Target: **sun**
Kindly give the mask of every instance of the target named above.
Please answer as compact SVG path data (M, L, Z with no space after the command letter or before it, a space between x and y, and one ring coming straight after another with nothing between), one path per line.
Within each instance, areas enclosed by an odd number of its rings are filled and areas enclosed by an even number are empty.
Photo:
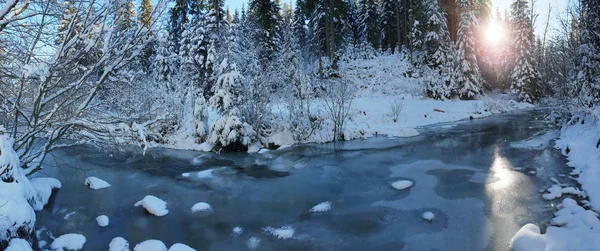
M496 44L500 42L504 37L504 30L502 26L497 23L493 22L491 22L488 26L487 28L486 35L488 41L494 44Z

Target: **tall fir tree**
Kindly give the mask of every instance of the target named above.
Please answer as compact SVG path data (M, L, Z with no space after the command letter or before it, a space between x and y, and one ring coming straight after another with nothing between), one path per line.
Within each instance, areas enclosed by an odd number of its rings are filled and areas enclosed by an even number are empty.
M600 1L596 0L581 0L581 7L580 36L580 42L575 71L574 85L577 86L575 94L579 97L580 102L584 106L592 108L600 105L600 21Z
M175 5L170 9L169 30L170 38L173 43L177 54L180 47L180 41L182 38L182 34L184 30L184 26L190 21L196 22L203 16L203 12L205 9L205 0L175 0Z
M154 54L155 46L154 36L152 32L153 31L149 31L148 35L143 38L147 43L140 57L140 62L145 72L150 72L151 64L151 58ZM142 0L141 3L139 13L139 24L145 28L150 29L153 22L152 16L154 9L152 5L151 0Z
M224 25L226 21L225 16L226 18L226 14L224 10L224 0L208 0L208 15L207 13L208 19L208 24L210 28L211 32L215 33Z
M460 10L460 20L457 35L457 62L455 72L457 79L457 93L461 99L472 99L477 95L482 93L483 81L479 71L475 50L474 29L476 26L477 20L475 16L471 2L471 0L456 0Z
M453 75L454 69L454 57L455 53L450 36L447 20L444 12L440 8L437 0L426 0L428 22L425 24L426 28L426 32L424 44L425 54L424 63L431 69L433 74L427 80L427 94L431 97L437 99L448 99L453 98L455 86L455 80Z
M375 0L360 0L360 9L361 13L360 20L361 37L369 43L373 48L378 49L380 48L380 31L378 19L378 2Z
M281 18L280 11L280 7L274 0L254 0L249 2L248 11L248 19L255 26L253 37L260 52L261 61L263 61L263 68L266 68L268 64L274 57L278 49L276 38L279 33L279 23Z
M115 15L117 27L117 35L123 35L137 25L136 19L135 2L132 0L120 0L119 4L115 5L116 9L115 11Z
M541 78L537 68L537 64L535 63L534 50L535 49L533 29L531 25L531 18L529 15L528 1L524 0L515 0L511 5L511 20L510 25L513 33L512 48L514 56L514 68L511 75L511 90L517 94L521 100L531 103L537 100L541 96L540 83Z
M401 28L401 10L400 1L396 0L381 0L380 3L380 12L379 10L381 33L381 46L382 50L391 50L392 53L394 53L397 46Z

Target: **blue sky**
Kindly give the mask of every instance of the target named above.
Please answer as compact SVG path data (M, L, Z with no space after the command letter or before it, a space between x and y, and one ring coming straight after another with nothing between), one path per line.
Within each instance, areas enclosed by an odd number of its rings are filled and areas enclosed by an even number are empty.
M541 34L545 25L547 21L547 15L549 7L549 3L552 7L552 11L550 19L550 25L553 26L556 22L557 16L563 13L566 8L567 0L536 0L535 10L539 15L536 27L536 33ZM225 6L230 8L232 12L236 9L241 9L242 4L247 6L247 0L225 0ZM494 10L498 6L502 11L508 8L513 1L511 0L490 0L494 6ZM287 2L290 0L282 0L282 2Z

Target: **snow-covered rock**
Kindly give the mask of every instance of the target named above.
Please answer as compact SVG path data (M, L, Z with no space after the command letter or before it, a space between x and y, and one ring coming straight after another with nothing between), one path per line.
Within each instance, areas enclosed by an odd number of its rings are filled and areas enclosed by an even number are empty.
M264 231L278 238L279 239L287 239L292 238L295 233L294 229L290 226L284 226L280 228L277 228L269 227L263 228L263 232Z
M129 242L123 238L121 237L116 237L112 239L109 245L109 251L130 251Z
M77 234L71 233L69 234L61 235L52 242L51 247L52 250L81 250L86 242L86 237L80 234Z
M557 184L553 185L547 189L548 192L542 195L542 198L546 200L553 200L559 198L564 194L568 194L577 195L581 197L585 197L585 193L582 191L576 188L572 187L562 187Z
M397 190L403 190L408 188L412 186L413 186L413 182L409 180L400 180L392 183L391 186Z
M331 202L327 201L326 201L318 204L311 208L309 211L313 213L326 212L330 210L331 208Z
M33 250L27 241L23 239L15 238L10 241L7 248L6 247L5 251L31 251Z
M428 211L423 213L422 213L421 217L423 217L421 218L427 221L433 221L435 217L435 214L432 212Z
M38 211L42 210L44 206L48 203L50 197L51 197L53 190L60 189L62 185L61 182L56 179L44 177L45 178L37 178L30 180L31 184L34 188L41 203L35 204L34 210Z
M238 235L242 234L244 230L243 229L242 227L236 226L238 227L234 227L232 231L233 231L234 234Z
M184 244L178 243L174 244L167 250L170 251L196 251L196 249L194 249Z
M96 218L96 219L98 226L103 227L105 227L109 225L109 217L105 215L101 215L97 217Z
M167 203L164 201L156 197L151 195L147 195L140 201L139 201L133 205L136 207L143 206L148 212L156 216L162 216L167 215L169 211L167 209Z
M533 224L527 224L521 228L512 239L510 245L511 250L516 251L544 251L546 248L546 241L544 236L540 232L540 228Z
M260 243L260 239L259 239L256 237L253 237L249 238L246 244L247 244L248 249L253 250L257 249L259 247Z
M91 176L86 178L84 184L85 182L85 185L94 190L97 190L107 188L111 186L109 183L99 178Z
M162 241L158 240L150 239L152 240L147 240L142 242L138 244L134 247L134 251L168 251L167 247L166 246Z
M200 202L195 204L191 207L191 211L194 213L201 212L211 211L212 210L212 206L209 204L205 202Z

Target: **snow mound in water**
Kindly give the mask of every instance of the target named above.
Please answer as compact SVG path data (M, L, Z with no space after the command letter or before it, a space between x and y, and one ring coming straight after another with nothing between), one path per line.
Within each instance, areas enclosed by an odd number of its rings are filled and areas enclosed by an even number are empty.
M152 240L147 240L142 242L138 244L134 247L134 251L166 251L168 250L166 246L162 241L158 240L150 239Z
M323 202L322 202L316 205L309 210L310 212L315 213L322 212L326 212L330 210L331 208L331 202L327 201Z
M247 246L250 250L254 250L258 248L260 243L260 239L259 239L255 237L251 237L247 242Z
M162 216L167 215L169 211L167 209L167 203L164 201L156 197L151 195L147 195L140 201L139 201L133 205L136 207L143 206L148 212L156 216Z
M435 219L435 214L429 211L425 212L421 215L422 219L429 221L433 221L434 217Z
M553 185L547 189L548 193L542 194L542 198L546 200L553 200L559 198L564 194L568 194L577 195L581 197L585 197L585 193L582 191L576 188L572 187L564 187L564 188L557 184Z
M27 241L22 239L16 238L17 239L12 239L9 243L8 247L4 250L7 251L32 251L32 249L28 242Z
M94 190L97 190L107 188L111 186L109 183L99 178L95 177L92 176L85 179L85 185Z
M398 131L394 132L387 136L394 137L412 137L420 135L420 134L416 129L412 128L403 128Z
M108 216L104 215L101 215L96 218L97 224L101 227L105 227L109 225L109 220Z
M47 204L50 197L54 189L60 189L62 185L61 182L56 179L52 178L36 178L29 181L34 188L38 196L42 203L36 203L34 206L34 210L38 211L42 210L45 205Z
M400 180L395 182L394 182L390 185L393 187L397 190L403 190L408 188L412 186L413 186L413 182L409 180Z
M234 232L232 233L239 235L243 233L243 228L238 226L236 227L234 227L232 231Z
M196 251L196 250L184 244L178 243L174 244L167 250L170 251Z
M113 238L109 245L109 251L130 251L129 245L128 241L121 237L117 237Z
M211 211L212 209L211 205L207 203L203 202L200 202L195 204L191 207L191 211L194 213L201 212Z
M54 240L51 245L51 249L54 250L81 250L86 242L86 237L80 234L76 234L72 233L70 234L66 234L59 237Z
M512 239L510 245L510 249L514 251L542 251L546 249L546 241L543 235L541 235L540 228L533 224L527 224L522 227Z
M278 238L279 239L287 239L292 238L295 232L293 228L290 226L284 226L280 228L267 227L262 230Z

